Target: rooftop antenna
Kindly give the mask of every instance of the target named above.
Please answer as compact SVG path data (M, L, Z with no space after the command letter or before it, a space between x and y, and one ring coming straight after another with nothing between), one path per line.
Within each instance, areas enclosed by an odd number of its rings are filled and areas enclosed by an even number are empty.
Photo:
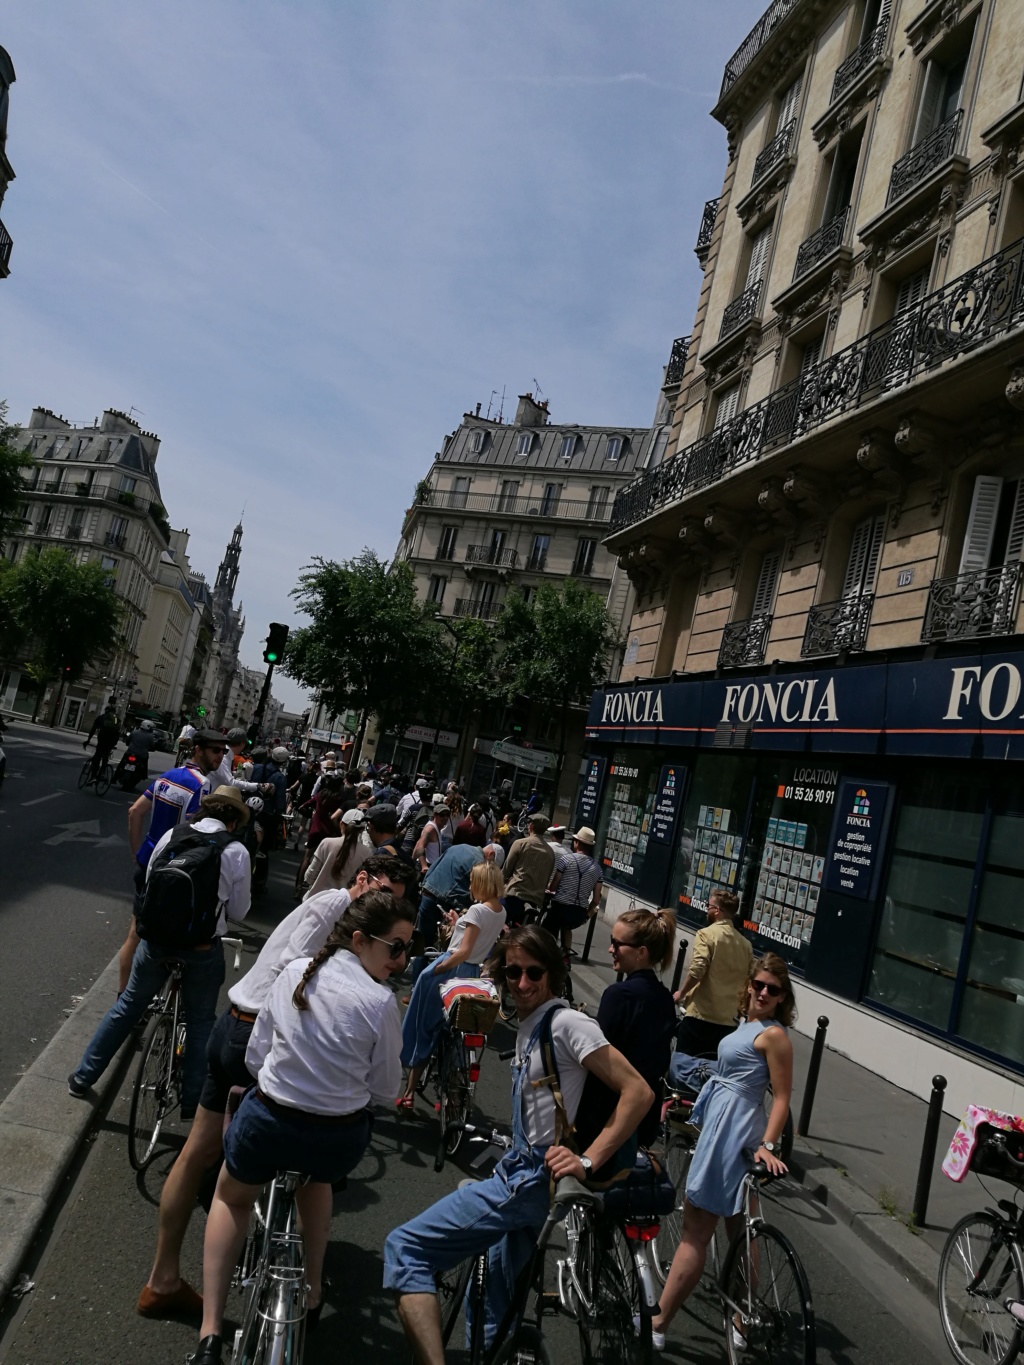
M491 391L486 417L487 420L490 420L494 397L497 393L497 389Z
M535 390L535 394L538 401L544 396L538 380L534 377L533 382Z
M497 421L499 424L503 422L503 408L505 399L506 387L503 385L501 400L501 406L497 417Z
M134 405L129 408L128 415L131 420L132 414L137 412L139 416L145 416L145 413L138 409Z

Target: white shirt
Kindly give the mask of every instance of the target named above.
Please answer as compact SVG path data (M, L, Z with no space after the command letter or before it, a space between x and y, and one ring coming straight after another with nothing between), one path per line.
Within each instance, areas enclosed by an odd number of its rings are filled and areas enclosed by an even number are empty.
M314 956L324 944L338 921L346 912L352 900L347 890L322 892L303 902L280 922L265 943L256 961L247 974L229 988L228 997L232 1004L245 1013L257 1014L263 1007L282 969L297 958Z
M476 925L479 931L467 961L479 965L486 961L503 929L506 921L506 913L504 908L496 912L483 903L475 903L455 922L449 946L451 952L459 950L467 926Z
M308 981L304 992L309 1008L302 1012L293 1005L293 993L311 959L301 958L284 966L254 1026L246 1051L246 1065L264 1093L282 1105L318 1114L342 1115L363 1110L372 1100L392 1106L402 1087L401 1026L397 1000L389 988L370 977L355 954L340 948Z
M338 876L333 875L332 869L336 855L343 845L345 836L326 838L318 845L304 879L308 889L302 899L307 900L321 891L345 888L367 860L374 855L375 850L365 844L357 837Z
M421 832L423 843L422 855L426 861L428 869L436 863L445 849L451 842L450 836L447 845L442 842L442 836L445 830L450 831L450 819L446 824L443 831L432 818L425 823Z
M398 818L400 824L416 809L422 804L421 793L417 790L402 796L397 805Z
M552 1038L561 1091L569 1123L574 1123L587 1074L581 1063L586 1057L608 1043L596 1020L568 1007L560 1007L563 1002L552 1000L534 1011L519 1027L516 1040L516 1063L520 1061L546 1010L558 1009L552 1024ZM527 1139L534 1145L551 1145L555 1140L555 1104L550 1087L530 1084L545 1077L542 1046L537 1042L530 1055L528 1076L523 1089L524 1120Z
M216 933L218 937L226 931L226 920L242 921L250 909L251 899L251 865L249 852L242 842L237 839L226 845L222 852L219 877L218 896L220 904ZM211 817L205 817L193 822L191 827L203 833L223 832L227 829L224 823ZM157 842L147 865L147 881L156 856L169 842L174 829L169 829Z

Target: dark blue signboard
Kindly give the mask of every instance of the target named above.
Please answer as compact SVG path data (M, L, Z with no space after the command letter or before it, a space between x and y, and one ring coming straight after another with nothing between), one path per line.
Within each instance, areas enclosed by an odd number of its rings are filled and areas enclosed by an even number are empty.
M576 808L575 830L583 826L596 827L598 810L606 774L608 761L606 757L589 757L586 761L586 768L583 775Z
M661 769L654 807L651 817L649 837L652 842L671 845L683 789L685 776L685 771L680 765L665 765Z
M840 784L836 805L835 821L826 857L825 890L864 900L873 899L876 875L881 863L883 838L890 788L887 784L862 782L848 778Z

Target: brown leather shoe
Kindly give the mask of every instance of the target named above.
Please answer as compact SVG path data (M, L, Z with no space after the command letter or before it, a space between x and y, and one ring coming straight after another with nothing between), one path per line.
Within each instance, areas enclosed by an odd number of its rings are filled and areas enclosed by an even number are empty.
M203 1299L183 1278L178 1289L169 1293L160 1293L154 1290L147 1284L140 1293L136 1307L138 1314L151 1318L176 1317L202 1317Z

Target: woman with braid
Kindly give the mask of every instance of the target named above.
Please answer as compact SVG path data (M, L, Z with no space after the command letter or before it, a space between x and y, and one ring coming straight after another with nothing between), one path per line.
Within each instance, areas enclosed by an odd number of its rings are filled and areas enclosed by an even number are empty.
M233 1268L245 1238L251 1208L262 1187L283 1169L300 1171L310 1178L296 1193L305 1244L309 1327L314 1326L320 1315L322 1270L331 1216L331 1186L355 1168L370 1141L370 1102L393 1105L401 1086L401 1026L396 998L386 984L391 975L403 970L415 916L410 905L385 891L369 892L352 903L319 952L313 958L300 958L283 967L254 1025L246 1053L246 1067L258 1082L246 1095L224 1138L224 1161L208 1219L205 1238L203 1320L194 1365L220 1365L222 1320Z

